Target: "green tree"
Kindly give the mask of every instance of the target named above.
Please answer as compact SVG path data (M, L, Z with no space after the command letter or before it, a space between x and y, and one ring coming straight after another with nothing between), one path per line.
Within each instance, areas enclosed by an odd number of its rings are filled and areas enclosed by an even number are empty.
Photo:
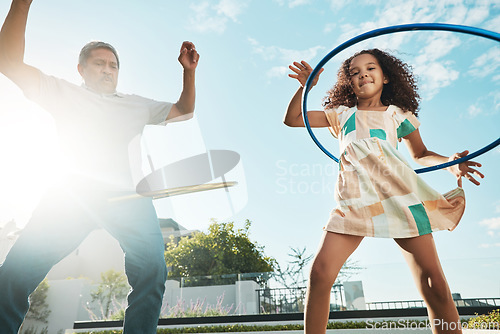
M213 219L208 229L208 233L198 232L191 236L181 238L177 244L173 239L167 244L167 249L165 253L165 258L169 271L169 277L188 277L214 275L269 272L273 270L275 262L274 258L266 256L263 251L263 247L249 239L249 231L252 223L248 220L245 221L245 228L235 229L233 222L225 223L219 223Z
M48 303L46 302L49 286L47 279L44 279L33 292L29 297L29 309L26 315L25 320L22 325L19 332L21 334L48 334L48 326L42 325L40 324L47 324L48 320L47 319L51 312Z
M126 296L130 288L127 282L126 276L122 273L111 269L111 270L101 273L101 282L96 289L91 292L92 303L97 303L102 309L102 316L105 320L109 317L112 310L113 303L123 300Z
M44 279L29 297L30 306L27 314L25 318L27 319L36 320L47 324L47 319L51 312L47 303L46 300L48 292L49 286L47 279Z
M308 280L308 276L306 270L309 266L309 264L313 257L313 254L306 254L306 249L305 247L301 249L290 247L291 252L288 255L290 259L287 264L284 270L278 263L275 267L275 279L285 287L288 288L297 288L306 286ZM354 261L349 258L342 266L335 283L338 284L348 280L354 275L364 268L359 265L358 261Z
M275 279L285 287L290 289L293 288L300 288L305 286L307 282L307 273L304 271L313 257L313 254L306 254L306 249L305 247L301 249L297 248L290 247L291 253L286 254L291 258L288 262L285 269L282 269L279 263L276 267L275 275Z

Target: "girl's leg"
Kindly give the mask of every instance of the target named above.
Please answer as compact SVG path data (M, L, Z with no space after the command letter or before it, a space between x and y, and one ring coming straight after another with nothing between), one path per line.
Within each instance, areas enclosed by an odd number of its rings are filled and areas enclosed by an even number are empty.
M401 248L404 256L410 268L417 286L427 306L429 318L433 327L433 333L462 333L460 326L459 316L437 254L432 233L414 238L400 239L394 239Z
M335 281L342 266L347 259L358 246L363 238L362 236L357 236L341 234L329 232L325 232L318 251L311 268L306 299L305 320L305 333L325 333L329 315L330 305L330 295L332 286Z

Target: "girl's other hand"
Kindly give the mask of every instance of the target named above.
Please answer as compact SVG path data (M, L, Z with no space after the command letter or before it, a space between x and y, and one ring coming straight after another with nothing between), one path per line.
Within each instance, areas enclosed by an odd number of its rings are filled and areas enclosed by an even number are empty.
M480 182L476 180L473 175L477 177L484 178L483 174L477 170L470 167L479 167L483 166L479 163L470 160L462 163L451 166L447 168L457 179L457 183L459 187L462 187L462 177L464 177L476 185L480 185ZM460 153L456 153L449 157L448 161L452 161L466 156L470 151L466 150Z
M304 61L299 62L293 62L293 65L288 66L292 71L296 73L297 74L289 74L288 76L290 77L298 80L301 86L301 87L305 87L306 82L313 70L311 66L306 62ZM319 75L323 72L324 68L321 68L316 76L313 81L312 84L311 88L317 84L319 77Z

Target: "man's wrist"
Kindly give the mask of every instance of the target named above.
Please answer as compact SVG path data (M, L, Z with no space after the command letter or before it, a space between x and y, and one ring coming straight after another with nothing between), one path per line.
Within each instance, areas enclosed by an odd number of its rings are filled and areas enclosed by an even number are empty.
M184 76L190 76L194 77L195 73L196 70L194 69L189 69L183 68L183 72Z
M24 6L28 8L29 8L32 2L31 0L13 0L12 4L18 6L16 5Z
M25 13L27 13L29 10L31 5L31 1L21 0L13 0L11 7L11 10L21 11Z

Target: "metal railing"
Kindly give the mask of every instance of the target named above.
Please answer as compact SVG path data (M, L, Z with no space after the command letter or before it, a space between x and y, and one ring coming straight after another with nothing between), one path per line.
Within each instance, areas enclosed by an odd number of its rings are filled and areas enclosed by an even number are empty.
M376 302L372 302L366 303L366 308L369 310L378 310L397 309L420 308L424 308L425 304L423 300L411 300L409 301L398 301Z
M412 300L408 301L396 301L376 302L372 302L366 303L367 310L378 310L397 309L420 308L424 308L425 304L423 300ZM500 306L500 298L472 298L470 299L454 299L455 305L458 307L483 307Z
M299 287L297 288L267 288L256 290L258 294L259 306L260 314L271 314L288 313L303 312L305 303L306 287ZM366 303L366 310L388 310L420 308L425 308L426 306L423 300L408 300L404 301L392 301L370 302ZM456 307L493 307L500 306L500 298L474 298L466 299L458 298L454 300ZM343 298L343 288L341 284L333 286L331 297L331 304L330 311L346 310Z
M289 313L302 312L304 311L306 291L307 287L298 287L296 288L266 288L257 290L258 296L260 314L270 314ZM332 287L331 296L331 311L340 310L344 310L345 307L342 295L343 295L343 288L341 284L336 284Z
M306 290L305 286L300 288L271 288L259 289L257 290L258 296L260 314L273 314L286 313L303 312L305 299Z

